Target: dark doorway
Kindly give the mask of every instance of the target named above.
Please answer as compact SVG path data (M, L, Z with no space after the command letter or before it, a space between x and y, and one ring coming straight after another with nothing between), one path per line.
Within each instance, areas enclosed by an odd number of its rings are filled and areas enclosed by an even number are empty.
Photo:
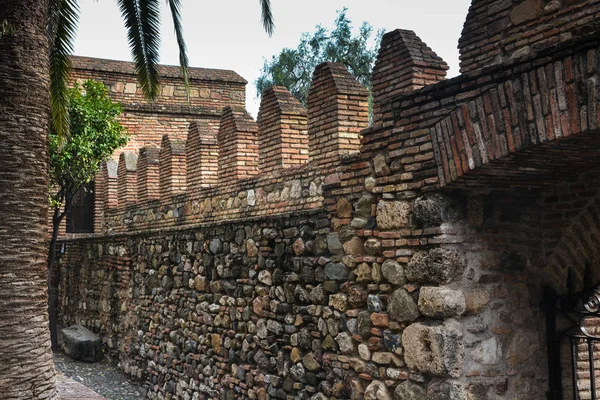
M66 216L66 229L67 233L93 233L94 227L94 182L91 182L78 191L73 200L73 202Z

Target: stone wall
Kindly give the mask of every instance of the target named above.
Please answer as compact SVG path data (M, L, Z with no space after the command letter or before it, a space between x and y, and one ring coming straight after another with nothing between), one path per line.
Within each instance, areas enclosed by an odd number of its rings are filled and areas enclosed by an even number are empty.
M160 149L148 147L139 153L136 187L125 155L120 168L105 166L104 217L100 235L68 241L61 263L61 318L99 330L124 370L148 383L150 398L242 398L459 399L569 399L569 357L562 353L563 372L558 379L553 375L561 343L547 342L549 318L555 318L547 293L569 293L597 283L594 265L599 258L598 175L598 35L572 35L569 41L522 57L445 81L446 64L411 31L396 30L385 35L373 77L375 118L371 127L365 127L366 94L340 65L328 63L317 67L306 113L279 87L264 97L258 124L234 106L223 113L218 129L192 123L185 147L180 138L164 137ZM578 391L589 397L589 375L585 375L584 349L578 352ZM176 190L162 184L167 177L187 183ZM576 17L581 8L573 4L570 15ZM475 1L471 10L488 3Z

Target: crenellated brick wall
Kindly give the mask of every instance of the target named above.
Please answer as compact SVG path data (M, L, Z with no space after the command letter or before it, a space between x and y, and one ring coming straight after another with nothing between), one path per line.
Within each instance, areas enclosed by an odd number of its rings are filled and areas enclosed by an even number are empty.
M280 87L265 92L257 124L236 105L225 109L218 123L192 122L186 135L165 135L160 148L146 146L139 152L136 183L123 155L117 178L114 166L104 166L98 181L104 219L98 235L65 241L67 250L61 261L60 314L64 323L81 323L101 333L111 354L119 359L122 369L146 383L149 399L267 398L296 399L572 399L570 344L553 324L563 329L567 322L555 313L556 296L598 284L600 249L598 98L599 39L593 23L586 34L566 27L548 31L548 18L536 13L518 34L536 43L536 50L483 69L465 64L469 73L444 81L447 65L411 31L394 30L384 36L373 78L374 121L368 128L367 94L340 64L326 63L316 68L306 112ZM498 19L521 3L475 0L460 45L470 40L475 24ZM583 398L591 398L588 356L582 344L575 348L576 392ZM595 1L545 3L544 12L577 19L585 7L596 18ZM485 38L501 52L510 48L501 36ZM557 39L543 42L529 31L555 34ZM180 187L164 185L176 176Z

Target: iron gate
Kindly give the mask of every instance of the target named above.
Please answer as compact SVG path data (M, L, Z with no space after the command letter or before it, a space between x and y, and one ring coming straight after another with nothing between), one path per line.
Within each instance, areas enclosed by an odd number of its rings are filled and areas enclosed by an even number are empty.
M574 294L558 296L548 290L546 293L547 319L549 382L549 391L548 398L552 400L572 399L577 400L600 400L600 286ZM563 388L563 384L566 374L571 375L565 379L571 383L570 388ZM569 354L561 353L561 346L564 350L569 349ZM568 361L569 370L565 370L565 365L564 361Z

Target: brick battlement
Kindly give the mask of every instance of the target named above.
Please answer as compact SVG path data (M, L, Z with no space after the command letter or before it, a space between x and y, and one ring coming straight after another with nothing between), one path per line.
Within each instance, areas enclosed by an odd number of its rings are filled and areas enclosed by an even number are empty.
M284 87L269 88L262 100L258 125L243 108L232 106L223 109L218 131L205 121L195 120L190 123L186 140L178 135L163 135L157 160L155 144L140 149L137 178L131 177L137 169L125 167L134 155L122 152L118 179L118 190L111 189L112 181L99 187L98 199L112 197L105 204L111 204L111 210L102 210L106 232L115 232L194 223L211 220L239 218L244 216L304 211L322 207L322 186L325 181L336 181L340 178L334 173L343 155L358 151L359 132L365 126L368 114L367 93L342 65L328 63L318 67L314 77L321 91L313 91L309 97L309 115ZM128 193L118 196L113 198L115 193Z
M583 344L568 344L566 320L546 306L556 301L552 293L576 293L599 282L600 238L600 101L600 0L473 0L460 43L463 75L445 81L447 64L411 31L397 30L385 34L372 77L374 119L368 128L367 91L338 63L321 63L314 73L306 111L284 88L274 87L264 93L257 123L236 102L213 103L217 118L189 117L173 132L160 131L153 141L104 165L96 180L96 235L67 241L61 264L60 304L63 320L96 328L126 372L147 381L150 397L170 396L243 398L454 399L522 399L592 397L589 363L599 355ZM172 115L160 125L172 127L180 116Z
M374 121L367 129L367 92L341 64L323 63L315 69L306 111L283 87L271 87L263 95L257 124L240 105L230 104L221 109L218 120L195 119L187 123L186 133L179 131L161 136L161 140L141 148L138 171L120 166L118 179L99 177L96 212L98 225L111 232L145 229L151 225L170 226L309 210L327 206L327 200L321 197L323 182L343 182L338 192L351 193L367 174L351 172L368 166L377 171L381 165L392 173L377 172L368 183L374 193L385 193L400 190L427 192L448 184L471 170L522 146L518 138L500 137L492 143L482 130L481 144L476 140L477 130L485 129L493 118L500 123L497 127L505 135L504 118L515 112L506 108L506 102L523 95L519 92L509 93L507 84L516 90L532 79L508 82L511 78L524 74L535 74L541 59L560 63L574 54L595 46L595 41L588 38L570 41L445 81L447 64L411 31L395 30L384 35L373 75ZM245 82L232 72L197 69L194 78L237 83ZM561 87L540 87L554 82L545 76L528 91L542 90L554 93L566 90ZM118 73L131 73L131 66L116 61L114 66ZM102 71L109 69L114 64L102 61L88 69ZM552 104L544 103L542 119L553 118ZM516 113L511 128L523 131ZM456 131L467 137L466 142L456 139ZM169 77L176 72L168 66L164 75ZM554 75L554 69L547 69L544 73ZM546 129L537 119L538 129Z
M506 92L507 87L522 88L525 82L507 83L512 77L535 72L540 59L551 57L546 63L560 62L595 46L595 40L572 40L561 45L444 82L447 65L411 31L396 30L385 35L373 75L376 119L367 130L366 90L339 64L325 63L316 68L307 111L284 88L274 87L264 93L257 124L241 107L226 107L217 127L200 119L190 123L187 136L164 137L159 165L177 164L176 174L177 190L162 184L160 193L151 192L141 195L139 201L125 212L103 211L100 215L111 215L110 232L144 229L150 226L140 214L153 213L152 225L170 226L289 212L307 211L328 204L321 196L323 182L345 181L337 191L351 193L360 181L360 175L354 180L343 179L369 164L377 171L382 161L392 172L369 181L375 194L404 190L420 192L435 190L508 151L508 145L513 151L524 147L512 137L500 139L505 149L492 150L497 142L476 142L471 130L485 128L490 122L470 121L465 117L479 110L502 121L506 112L506 100L522 94ZM137 178L138 187L152 187L154 176ZM565 91L562 87L541 88L542 80L532 90ZM467 143L453 138L457 129L467 135ZM177 140L177 156L163 147ZM120 200L111 198L103 201L113 210ZM107 199L106 186L101 186L101 199ZM113 196L122 190L108 189ZM170 180L161 173L160 178L166 182ZM120 181L135 182L132 177ZM143 148L141 154L153 151ZM545 72L554 76L554 69ZM186 191L186 180L191 185ZM479 154L486 147L486 154Z

